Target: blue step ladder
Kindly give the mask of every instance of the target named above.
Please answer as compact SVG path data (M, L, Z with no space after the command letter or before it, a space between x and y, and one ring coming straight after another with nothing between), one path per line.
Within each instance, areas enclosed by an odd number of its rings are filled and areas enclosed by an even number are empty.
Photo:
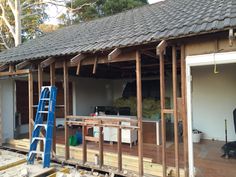
M48 167L50 167L51 149L52 142L53 136L54 121L55 109L57 93L57 88L54 86L43 86L41 89L40 97L36 115L34 124L34 128L32 134L32 138L30 146L30 149L27 158L27 163L29 164L33 164L35 159L36 155L41 155L42 157L43 164L43 168ZM42 141L44 144L44 148L43 152L41 151L37 151L37 146L39 141ZM40 131L41 133L44 129L45 135L44 137L40 137ZM44 121L47 117L46 123L47 122L45 125Z

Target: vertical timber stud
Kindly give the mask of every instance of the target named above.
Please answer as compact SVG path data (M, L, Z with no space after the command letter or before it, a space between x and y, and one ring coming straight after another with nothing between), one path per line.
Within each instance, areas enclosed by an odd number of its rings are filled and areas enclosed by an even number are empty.
M118 130L117 134L118 132L117 136L118 142L117 140L118 144L117 143L118 146L118 170L121 171L122 171L122 142L121 144L122 140L122 129L119 127L118 126L117 132ZM121 122L119 122L119 126L121 124Z
M137 97L137 109L138 127L139 127L138 132L138 147L139 165L139 176L143 176L144 172L143 167L143 137L142 114L142 91L141 74L141 56L139 51L136 51L136 73Z
M40 97L41 88L43 84L43 71L40 65L38 65L38 91L39 95L38 93L39 99Z
M166 42L165 41L161 41L157 48L158 50L159 55L160 59L159 58L160 65L159 63L160 71L160 92L161 110L161 125L162 143L162 161L163 173L163 177L166 177L166 123L164 111L165 109L165 84L164 67L164 51L166 46Z
M82 158L83 162L84 165L87 161L87 144L86 140L87 132L87 127L88 126L84 125L82 127L82 147L83 151L82 149L83 154Z
M185 46L183 45L181 45L181 88L182 106L182 111L183 129L183 135L184 153L184 171L185 177L188 177L188 143L187 122L187 116L186 99L186 73L185 56Z
M32 138L33 122L33 74L31 70L28 75L28 88L29 104L29 136L30 142Z
M99 129L99 167L102 168L104 161L103 144L103 139L104 141L103 134L103 127L100 126Z
M41 88L43 84L43 71L41 66L40 65L39 63L38 68L38 95L40 100L40 98ZM43 147L44 147L43 141L40 141L40 150L43 151Z
M174 46L172 46L172 75L173 93L173 107L174 125L174 134L175 152L175 161L176 173L176 177L179 177L179 155L178 132L178 118L177 101L177 69L176 62L177 64L176 57L176 47Z
M63 72L64 88L64 109L65 125L65 159L68 160L70 156L69 141L69 128L67 123L66 122L66 118L68 114L69 107L68 106L69 100L68 102L69 97L68 82L68 68L66 60L64 60L63 63Z
M54 61L51 65L50 63L50 82L51 86L55 86L55 63ZM55 153L56 153L56 113L54 116L54 122L53 135L53 139L52 148Z

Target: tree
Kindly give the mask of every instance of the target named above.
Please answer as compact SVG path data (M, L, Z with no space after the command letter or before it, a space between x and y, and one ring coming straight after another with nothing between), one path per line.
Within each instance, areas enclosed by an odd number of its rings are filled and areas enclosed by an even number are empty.
M101 17L111 15L127 10L137 7L141 6L148 3L147 0L72 0L66 4L69 9L70 7L72 15L64 14L60 17L62 21L65 25L70 23L68 21L78 22L87 21Z
M39 28L39 27L44 21L47 17L45 10L49 4L53 4L58 6L66 3L61 0L36 0L38 1L32 0L0 0L0 43L7 49L14 46L17 46L27 39L32 38L42 33Z

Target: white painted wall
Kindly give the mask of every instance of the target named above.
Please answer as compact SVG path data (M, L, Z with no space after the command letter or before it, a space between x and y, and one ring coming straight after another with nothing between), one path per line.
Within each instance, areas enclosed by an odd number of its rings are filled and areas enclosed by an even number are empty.
M73 83L75 84L74 89L76 89L73 95L73 96L76 101L74 101L74 108L76 108L76 115L88 115L94 111L94 107L97 106L108 106L112 105L113 101L113 99L112 80L101 79L81 78L76 78Z
M0 95L1 93L1 98L2 112L2 116L3 140L4 141L9 138L13 138L14 136L14 80L10 79L6 79L8 80L0 80L1 90Z
M236 135L234 130L233 121L233 111L236 107L236 64L226 64L224 65L217 65L218 74L214 74L214 66L199 66L191 68L192 78L192 104L193 128L199 129L204 133L204 138L209 139L224 140L225 138L224 119L227 119L228 125L228 141L236 140Z

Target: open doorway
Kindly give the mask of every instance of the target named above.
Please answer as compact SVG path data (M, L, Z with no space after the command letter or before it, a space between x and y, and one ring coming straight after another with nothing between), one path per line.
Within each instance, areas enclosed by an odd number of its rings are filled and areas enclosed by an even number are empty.
M236 88L236 72L235 70L236 64L233 59L236 58L232 53L218 54L211 54L191 57L187 57L187 91L188 113L188 134L194 136L189 136L189 149L190 153L189 158L190 176L220 176L235 176L235 170L236 160L233 156L229 159L220 157L224 154L222 147L225 143L225 120L227 120L227 135L229 142L236 141L236 136L233 118L233 111L236 107L236 96L235 92ZM192 132L193 130L197 130L202 133L200 142L198 142Z

